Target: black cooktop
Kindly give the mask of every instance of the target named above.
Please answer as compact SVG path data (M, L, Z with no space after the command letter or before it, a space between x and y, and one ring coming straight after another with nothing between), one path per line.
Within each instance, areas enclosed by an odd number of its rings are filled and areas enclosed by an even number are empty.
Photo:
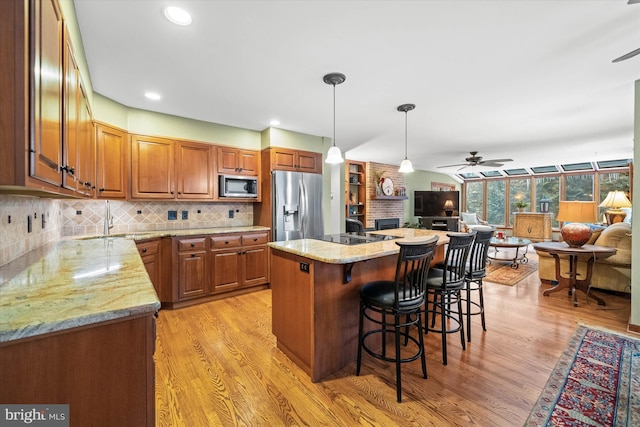
M347 245L353 245L391 240L400 238L398 236L370 233L348 233L325 235L312 238L319 240Z

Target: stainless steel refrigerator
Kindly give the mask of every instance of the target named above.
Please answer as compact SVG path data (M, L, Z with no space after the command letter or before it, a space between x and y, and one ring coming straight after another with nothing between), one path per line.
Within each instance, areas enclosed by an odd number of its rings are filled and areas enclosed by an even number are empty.
M322 236L324 233L322 207L322 175L309 173L281 171L274 171L272 178L273 221L272 228L274 241L283 241Z

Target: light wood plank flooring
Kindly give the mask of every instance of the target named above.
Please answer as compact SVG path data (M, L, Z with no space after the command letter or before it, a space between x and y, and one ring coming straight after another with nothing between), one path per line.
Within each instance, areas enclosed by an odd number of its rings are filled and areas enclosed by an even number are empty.
M161 310L157 324L156 372L157 426L411 426L512 426L523 425L567 342L579 323L625 333L630 311L630 299L599 292L608 304L605 308L586 303L584 294L579 295L580 307L574 308L565 291L542 297L542 291L550 286L540 285L536 272L513 287L485 282L485 289L488 332L482 333L478 316L473 316L472 341L462 352L458 336L449 336L449 366L442 366L440 336L433 333L426 335L428 379L421 378L419 361L403 365L403 403L396 402L394 365L381 362L365 354L361 376L355 376L355 361L337 374L318 383L312 383L306 374L276 348L276 339L271 333L271 290L264 291L172 311Z

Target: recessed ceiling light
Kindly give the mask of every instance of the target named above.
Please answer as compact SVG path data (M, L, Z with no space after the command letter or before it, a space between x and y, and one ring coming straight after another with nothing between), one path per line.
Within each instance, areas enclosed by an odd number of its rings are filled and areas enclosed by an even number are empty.
M145 97L151 100L158 100L162 99L162 96L160 94L152 92L146 92L145 95Z
M279 126L281 124L280 121L276 120L272 120L268 123L272 126Z
M164 9L164 13L166 18L171 22L177 25L182 25L184 26L192 24L192 17L188 12L183 9L176 7L169 6Z

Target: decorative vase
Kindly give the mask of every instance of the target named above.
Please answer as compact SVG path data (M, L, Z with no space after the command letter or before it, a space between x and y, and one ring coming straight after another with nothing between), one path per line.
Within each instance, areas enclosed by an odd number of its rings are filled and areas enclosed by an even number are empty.
M568 223L563 226L561 230L561 234L565 242L571 247L581 247L588 242L592 235L592 231L590 227L584 224L580 223Z

